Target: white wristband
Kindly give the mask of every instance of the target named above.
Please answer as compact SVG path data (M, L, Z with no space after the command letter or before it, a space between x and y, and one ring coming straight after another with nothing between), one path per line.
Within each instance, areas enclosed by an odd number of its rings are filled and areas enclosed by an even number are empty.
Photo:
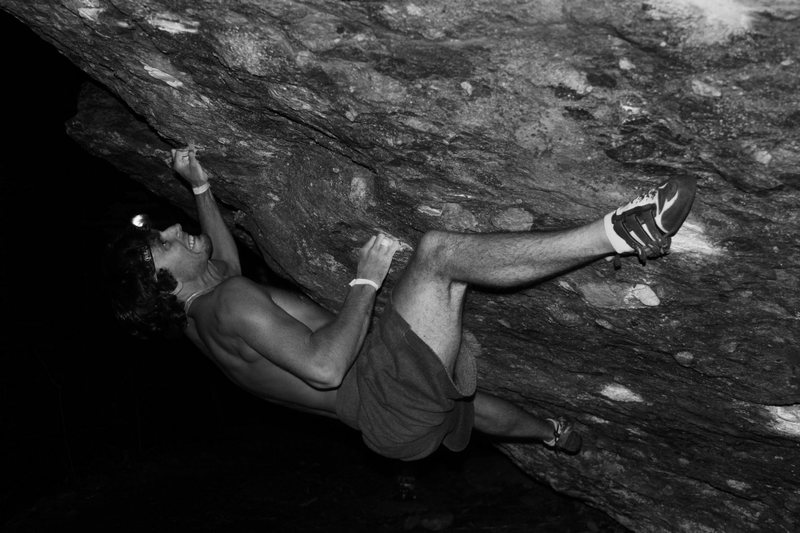
M381 287L375 282L371 280L361 278L357 278L352 280L349 284L351 287L357 285L369 285L375 288L376 292Z
M199 195L205 192L210 188L210 184L208 182L196 187L192 187L192 188L194 195Z

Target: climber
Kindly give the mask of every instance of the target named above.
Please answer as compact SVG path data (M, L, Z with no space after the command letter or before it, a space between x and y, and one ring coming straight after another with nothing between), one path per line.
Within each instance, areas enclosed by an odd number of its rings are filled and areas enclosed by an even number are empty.
M409 461L424 458L442 445L456 452L466 448L473 428L488 435L541 442L552 449L572 454L579 452L583 440L571 419L563 416L539 417L504 399L476 389L475 356L461 348L464 295L470 285L511 288L532 283L609 255L635 253L641 261L668 253L671 240L690 211L696 189L694 179L674 178L590 224L568 230L539 233L466 234L437 231L424 233L375 327L369 331L375 300L400 243L381 232L369 238L361 249L355 277L338 314L330 313L299 293L256 283L242 276L237 248L212 195L208 178L192 146L172 151L173 169L193 187L202 235L189 235L177 224L160 231L150 229L143 217L108 247L106 270L115 316L137 336L182 332L237 385L262 399L296 409L336 418L360 431L366 446L383 456Z

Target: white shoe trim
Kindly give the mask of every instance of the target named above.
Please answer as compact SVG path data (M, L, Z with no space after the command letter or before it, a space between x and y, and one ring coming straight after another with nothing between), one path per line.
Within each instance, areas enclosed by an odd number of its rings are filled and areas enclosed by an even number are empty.
M626 241L615 232L613 227L612 218L616 211L612 211L604 217L604 227L607 238L616 252L620 254L633 252L634 250Z
M668 211L671 206L677 201L680 195L679 193L675 193L673 197L665 202L663 206L658 212L657 216L654 217L657 225L665 234L669 233L666 228L662 225L661 218L662 214Z
M552 423L554 427L553 429L554 433L554 437L552 439L543 441L544 444L550 447L556 446L556 439L555 434L559 432L560 428L560 425L557 420L550 418L545 419Z

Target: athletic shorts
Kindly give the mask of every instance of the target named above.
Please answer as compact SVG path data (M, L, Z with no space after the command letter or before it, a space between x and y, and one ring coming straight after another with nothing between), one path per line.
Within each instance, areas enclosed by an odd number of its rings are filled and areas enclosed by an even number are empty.
M461 451L468 445L474 421L473 399L476 387L476 365L474 357L469 351L462 351L457 358L453 379L432 349L412 331L408 323L389 305L373 331L367 336L363 347L337 393L337 414L344 423L359 430L366 445L372 450L383 456L408 461L424 458L435 451L442 443L451 451Z

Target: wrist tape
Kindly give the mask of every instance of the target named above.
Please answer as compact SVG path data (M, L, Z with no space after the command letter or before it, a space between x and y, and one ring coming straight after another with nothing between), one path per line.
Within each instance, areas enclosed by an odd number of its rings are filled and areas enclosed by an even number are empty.
M359 278L357 278L352 280L349 284L351 287L357 285L365 285L363 284L369 285L375 288L376 292L381 287L375 282L371 280L367 279Z
M210 187L210 184L207 182L201 185L196 187L192 187L192 192L193 190L194 195L198 195L202 194L207 191Z

